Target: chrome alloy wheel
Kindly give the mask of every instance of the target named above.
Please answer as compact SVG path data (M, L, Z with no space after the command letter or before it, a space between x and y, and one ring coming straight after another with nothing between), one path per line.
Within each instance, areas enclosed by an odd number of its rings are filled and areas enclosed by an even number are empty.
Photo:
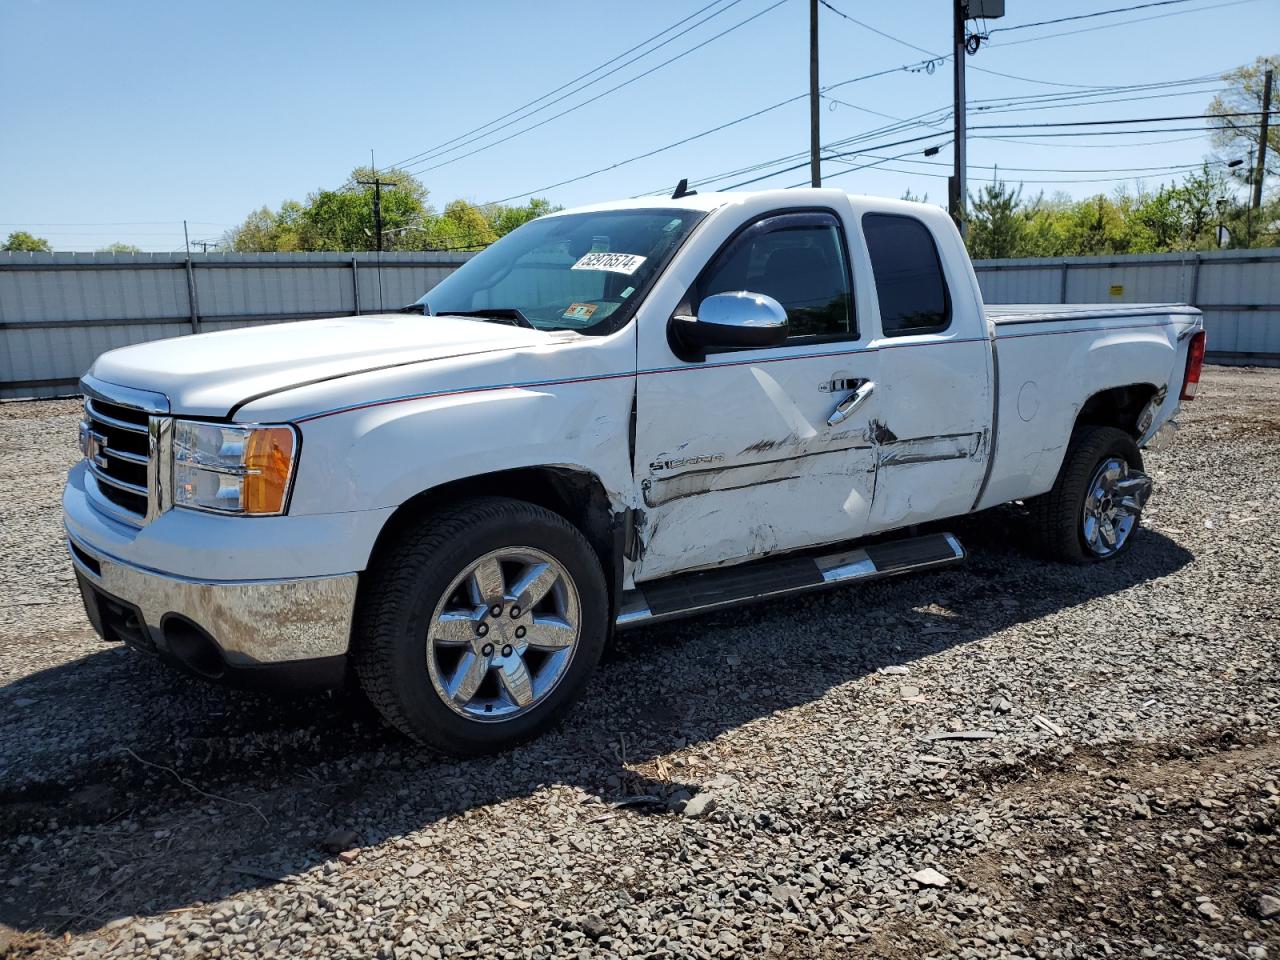
M577 588L565 568L550 555L530 547L504 547L481 556L454 579L432 616L427 643L427 665L431 681L439 697L458 714L475 721L505 721L527 712L547 697L567 671L580 637L581 611Z
M1107 557L1122 549L1136 526L1143 504L1143 487L1149 487L1149 482L1142 473L1132 476L1127 462L1119 457L1110 457L1097 468L1090 482L1082 513L1082 532L1086 545L1095 556Z

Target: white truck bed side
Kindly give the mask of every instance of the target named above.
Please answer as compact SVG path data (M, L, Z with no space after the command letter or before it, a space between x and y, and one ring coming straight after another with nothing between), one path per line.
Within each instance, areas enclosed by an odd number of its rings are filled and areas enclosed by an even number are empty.
M1088 398L1110 388L1145 382L1170 394L1155 414L1144 441L1176 410L1189 333L1203 327L1199 309L1175 304L1019 305L985 305L992 334L998 382L995 434L996 448L989 480L977 506L983 508L1047 491L1055 480L1079 409Z

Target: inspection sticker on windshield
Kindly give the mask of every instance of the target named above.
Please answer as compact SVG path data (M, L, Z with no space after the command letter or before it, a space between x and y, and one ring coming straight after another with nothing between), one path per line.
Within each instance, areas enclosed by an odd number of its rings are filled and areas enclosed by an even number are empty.
M562 315L564 319L579 320L588 320L596 310L596 305L587 303L572 303Z
M645 256L621 253L593 252L585 255L572 266L572 270L592 270L614 272L631 275L647 260Z

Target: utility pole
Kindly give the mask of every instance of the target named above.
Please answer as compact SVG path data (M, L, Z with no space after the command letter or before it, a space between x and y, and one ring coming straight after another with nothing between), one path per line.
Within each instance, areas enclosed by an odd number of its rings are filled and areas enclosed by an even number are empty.
M1273 69L1268 65L1265 75L1262 105L1262 113L1258 147L1257 164L1255 170L1251 208L1255 210L1259 209L1261 205L1263 182L1265 175L1265 163L1269 126L1269 117L1273 80Z
M968 13L968 0L954 0L953 21L953 91L954 99L953 112L954 120L953 143L954 168L950 188L950 213L962 235L967 235L967 225L964 213L966 198L966 166L967 162L966 135L965 55L966 45L966 21Z
M1246 248L1252 248L1252 224L1253 206L1252 203L1246 208ZM1254 169L1255 150L1251 147L1250 150L1249 169Z
M392 182L385 182L380 180L375 173L375 178L371 180L356 180L359 185L373 186L374 190L373 207L376 241L376 251L381 252L383 248L383 235L381 205L381 188L385 186L394 188L396 184Z
M810 0L809 5L810 18L809 45L810 126L811 187L821 187L820 156L820 102L819 79L818 0Z

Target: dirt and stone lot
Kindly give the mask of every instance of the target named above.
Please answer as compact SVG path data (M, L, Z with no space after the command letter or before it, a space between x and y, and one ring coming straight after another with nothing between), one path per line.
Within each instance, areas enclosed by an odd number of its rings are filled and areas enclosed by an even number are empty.
M355 696L275 698L207 687L94 637L85 623L61 541L58 499L63 472L74 461L75 404L0 404L0 957L816 957L1280 957L1280 371L1210 369L1174 450L1148 458L1158 488L1133 554L1118 564L1079 570L1044 563L1024 546L1028 526L1014 507L953 524L972 555L964 568L750 608L624 636L591 686L588 699L556 733L511 754L467 763L436 757L388 733Z

